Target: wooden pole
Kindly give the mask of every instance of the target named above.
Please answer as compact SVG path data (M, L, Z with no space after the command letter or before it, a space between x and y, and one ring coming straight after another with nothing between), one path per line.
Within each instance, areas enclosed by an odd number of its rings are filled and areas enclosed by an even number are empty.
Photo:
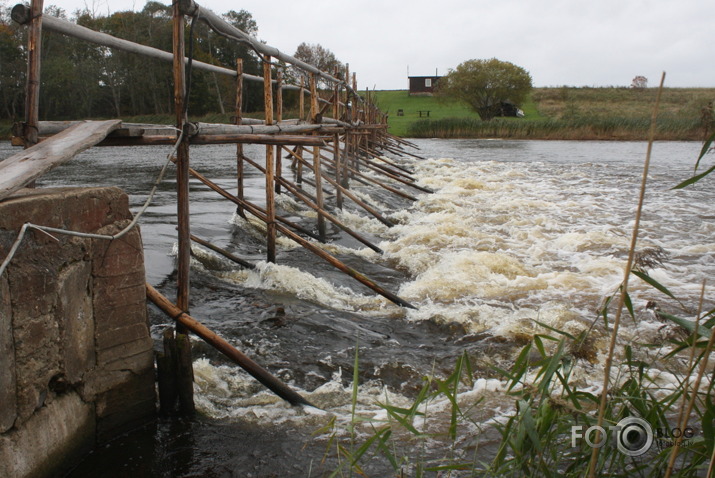
M239 58L236 61L236 72L237 76L236 85L235 122L236 125L242 125L243 94L243 59ZM244 170L243 157L244 155L242 143L237 143L236 146L237 172L237 198L244 199ZM237 206L236 212L242 217L245 218L245 214L241 206Z
M303 76L301 76L300 79L299 105L299 120L305 120L305 94L304 81L305 81Z
M293 405L312 406L309 402L247 356L238 350L218 335L173 304L147 282L146 287L146 297L165 313L183 327L193 332L237 364L252 376L280 397Z
M233 262L238 264L248 269L254 269L257 267L255 265L236 256L225 250L214 245L207 241L193 235L191 235L191 240L211 250L220 254Z
M176 165L177 173L178 254L177 261L177 305L183 312L188 312L189 308L190 272L190 250L191 246L189 216L189 147L188 138L184 137L178 148ZM187 122L186 107L185 65L184 60L184 16L180 12L177 3L173 8L173 45L174 61L173 66L175 111L177 128L182 132ZM190 343L183 327L177 326L176 330L177 350L177 374L180 405L180 409L183 414L192 415L195 411L193 396L193 371L191 367L191 356Z
M286 228L280 224L276 224L276 229L292 240L323 259L330 264L394 303L401 306L415 309L417 308L405 300L388 291L371 280L364 275L346 265L322 249ZM225 198L237 204L240 200L219 186L192 169L190 173L196 178L210 188ZM267 222L267 217L257 208L249 203L245 203L242 205L263 222Z
M354 176L353 179L364 184L372 183L377 185L399 196L416 202L417 198L385 183L376 179L353 170L351 170ZM333 162L332 167L335 168L338 166ZM323 159L329 160L330 159L324 156L323 155ZM331 165L328 163L329 167Z
M340 144L340 137L339 133L335 133L333 139L333 159L336 165L335 172L335 179L338 184L342 184L341 179L341 167ZM333 103L333 116L335 119L339 119L340 92L340 84L334 84ZM343 207L343 200L342 191L338 189L336 192L336 205L341 211ZM335 76L338 76L338 72L336 68Z
M276 263L276 237L275 204L274 157L274 147L268 144L265 149L266 153L265 167L266 171L265 180L265 184L267 227L267 262ZM267 55L263 58L264 82L264 103L265 125L273 125L273 100L271 74L271 57Z
M39 102L40 86L41 58L41 44L43 0L32 0L30 9L31 17L31 23L28 38L28 61L25 109L24 141L26 149L38 143Z
M332 215L326 211L322 211L326 218L338 227L374 251L380 253L385 252L357 233L344 224ZM275 178L284 185L287 190L303 202L309 207L319 213L319 207L309 198L307 194L299 190L299 188L295 185L283 178ZM246 160L259 170L265 173L264 168L250 160L248 157Z
M358 205L388 227L394 226L394 224L386 218L378 211L361 200L347 189L343 187L327 175L323 178L336 188L341 190L344 195L349 198ZM303 158L291 152L301 163L305 161Z
M282 67L277 70L276 77L276 83L277 87L276 92L276 120L279 124L282 120L283 112L283 97L282 93L283 75L283 71ZM281 146L276 144L275 151L275 194L281 194L281 184L280 179L282 176L282 163Z
M316 196L316 201L319 208L318 215L318 233L323 243L326 239L326 227L325 218L322 213L324 209L324 202L321 178L322 179L320 155L320 147L313 147L313 170L315 178ZM319 123L318 110L318 96L316 75L311 72L310 77L311 107L310 111L312 123Z

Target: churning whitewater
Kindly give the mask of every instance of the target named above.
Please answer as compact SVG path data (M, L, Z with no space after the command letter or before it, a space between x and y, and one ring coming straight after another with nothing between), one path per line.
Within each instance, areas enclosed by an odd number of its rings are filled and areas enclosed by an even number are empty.
M629 247L646 144L642 143L609 143L486 141L432 141L420 142L430 154L448 146L456 155L403 163L414 169L420 185L435 190L410 204L391 202L357 186L362 198L387 211L397 225L390 228L354 210L341 212L342 221L379 239L382 256L368 249L329 244L323 247L404 272L397 294L416 305L418 310L402 310L381 297L355 290L349 282L333 283L308 267L260 262L256 271L215 272L216 277L241 287L270 290L324 307L404 323L458 324L461 336L450 338L454 343L478 340L511 344L512 358L518 346L534 334L548 332L544 325L575 335L592 328L594 357L574 367L573 384L592 391L599 391L608 330L597 319L605 298L615 293L621 281ZM702 280L715 272L715 221L709 206L715 197L713 187L705 184L682 192L670 189L691 174L699 145L686 143L661 143L655 147L638 250L659 258L647 272L693 308L697 303ZM202 408L212 416L242 415L279 419L265 408L268 402L280 408L280 420L317 421L314 415L288 410L274 399L241 398L240 372L199 361L197 365ZM631 280L631 292L637 319L626 319L621 334L622 342L664 343L676 328L658 320L652 306L692 318L641 281ZM348 371L337 369L319 388L302 390L312 402L347 419L351 385ZM360 396L365 413L381 414L375 402L403 403L410 398L374 379L361 385ZM503 385L486 374L469 394L499 390ZM509 364L509 352L491 357L483 356L481 366ZM231 222L247 236L257 226L233 215ZM653 378L666 388L674 379L667 371ZM431 374L427 368L407 377ZM301 206L292 204L284 206L297 213ZM295 246L282 242L286 250Z

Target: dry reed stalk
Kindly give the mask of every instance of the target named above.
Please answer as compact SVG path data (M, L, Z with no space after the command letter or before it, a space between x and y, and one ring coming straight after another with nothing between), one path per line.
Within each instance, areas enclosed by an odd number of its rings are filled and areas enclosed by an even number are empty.
M651 122L650 134L642 177L638 204L628 257L624 273L624 278L621 288L618 305L614 320L609 349L604 368L604 381L598 413L597 426L602 427L605 413L610 380L610 374L621 317L628 289L628 283L633 264L644 200L653 142L655 136L657 115L664 84L665 76L665 71L662 76L652 115ZM599 452L601 448L593 447L589 467L589 478L595 478ZM600 431L596 431L596 442L601 441Z
M703 280L696 319L692 337L692 345L683 390L683 400L680 409L677 423L680 424L684 416L686 401L690 378L690 374L692 373L693 363L695 358L696 344L699 333L699 327L703 305L704 299L706 281Z
M708 364L710 355L713 349L713 345L715 344L715 327L713 327L711 334L702 359L700 363L699 371L692 389L693 390L686 409L679 424L680 429L684 431L687 426L700 386L705 370ZM672 448L668 464L664 478L669 478L672 474L679 447L678 441Z

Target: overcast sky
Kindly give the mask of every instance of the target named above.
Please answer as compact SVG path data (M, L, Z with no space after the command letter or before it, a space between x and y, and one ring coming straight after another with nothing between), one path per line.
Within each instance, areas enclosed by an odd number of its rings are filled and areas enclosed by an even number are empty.
M712 49L715 44L715 1L711 0L323 0L263 0L259 1L197 0L198 4L219 14L244 9L251 13L258 25L258 38L292 56L300 42L318 43L332 51L357 74L359 89L407 89L407 76L443 75L465 60L495 58L517 64L530 72L535 86L628 86L637 74L648 78L650 86L657 86L663 71L667 72L666 87L715 87L715 65ZM140 11L145 0L129 0L119 9L117 0L93 0L45 0L45 5L56 4L70 13L86 6L99 14L131 7Z

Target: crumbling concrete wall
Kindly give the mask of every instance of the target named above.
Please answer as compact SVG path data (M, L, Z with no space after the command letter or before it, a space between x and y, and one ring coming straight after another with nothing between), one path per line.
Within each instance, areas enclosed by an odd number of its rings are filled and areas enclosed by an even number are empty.
M144 262L140 232L136 229L120 239L112 241L57 235L53 237L34 230L27 233L16 255L0 281L0 477L47 476L88 451L94 445L135 427L155 415L155 402L153 356L146 311ZM25 222L89 233L114 234L131 221L127 196L117 188L24 189L0 203L0 260L5 258L21 227Z

